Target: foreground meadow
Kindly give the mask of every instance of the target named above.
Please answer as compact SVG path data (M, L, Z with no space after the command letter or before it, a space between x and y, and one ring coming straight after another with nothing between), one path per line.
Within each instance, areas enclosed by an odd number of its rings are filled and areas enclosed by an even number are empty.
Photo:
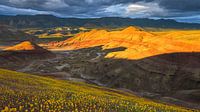
M2 69L0 69L0 108L1 112L17 112L15 111L36 112L42 111L49 112L58 112L62 111L71 112L174 112L199 111L197 110L192 110L180 107L167 105L162 103L158 103L145 99L126 93L116 90L95 86L82 83L78 83L53 79L16 72Z

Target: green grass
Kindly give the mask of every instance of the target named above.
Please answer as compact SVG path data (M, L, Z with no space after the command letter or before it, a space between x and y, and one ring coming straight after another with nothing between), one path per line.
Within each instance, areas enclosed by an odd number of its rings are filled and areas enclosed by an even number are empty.
M123 92L116 90L91 85L82 83L77 83L68 81L58 80L37 76L21 73L16 72L2 69L0 69L0 109L3 112L16 111L37 112L41 111L50 112L68 111L73 112L145 112L149 111L154 112L162 112L187 111L193 111L188 109L180 107L167 105L160 103L158 103L145 99Z

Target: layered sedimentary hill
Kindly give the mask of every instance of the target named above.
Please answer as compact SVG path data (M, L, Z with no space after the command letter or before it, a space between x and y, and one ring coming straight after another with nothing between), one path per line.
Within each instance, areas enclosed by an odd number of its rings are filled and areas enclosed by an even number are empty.
M28 41L23 41L25 42L22 42L16 45L6 48L5 51L25 51L40 52L49 52L47 50L43 48L32 42Z
M199 52L200 50L200 45L197 43L193 43L176 39L173 35L165 34L167 35L158 35L150 33L138 28L134 27L129 27L121 31L114 31L110 32L103 30L93 30L89 32L83 33L81 33L74 37L62 42L54 43L49 44L50 47L59 48L61 48L67 50L71 50L85 48L103 45L103 48L106 49L121 47L123 47L127 48L126 50L118 52L114 52L110 53L105 57L110 58L131 59L139 59L147 57L166 53L181 52Z
M133 27L129 27L121 31L117 31L109 32L105 30L93 30L89 32L83 33L81 33L74 37L62 42L57 43L53 43L52 42L53 46L63 47L66 49L77 49L89 47L103 45L107 48L111 48L123 46L124 47L128 47L135 42L142 42L144 38L146 39L148 39L144 37L152 38L153 36L153 34L149 33L137 28ZM51 47L51 44L50 45Z

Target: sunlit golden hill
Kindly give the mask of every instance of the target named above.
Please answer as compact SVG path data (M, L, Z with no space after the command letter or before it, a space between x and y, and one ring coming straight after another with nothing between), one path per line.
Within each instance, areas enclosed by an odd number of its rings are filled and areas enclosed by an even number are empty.
M28 41L23 41L25 42L22 42L16 45L9 47L4 50L9 51L34 51L40 52L44 52L48 51L46 50L32 42Z
M85 48L103 45L103 49L108 49L120 47L124 47L127 49L126 50L118 52L114 52L110 53L105 57L107 58L111 58L130 59L139 59L151 56L168 53L181 52L199 52L200 50L200 45L196 42L187 41L185 36L192 36L192 34L195 34L195 37L189 37L192 38L198 38L199 35L200 37L200 31L195 31L191 32L187 31L172 32L158 33L151 33L135 27L129 27L121 31L113 31L109 32L105 30L93 30L89 32L79 34L74 37L61 42L48 44L50 48L57 48L67 50L71 50Z
M86 112L90 112L88 111L94 112L98 111L99 112L122 112L126 111L135 112L154 111L171 112L187 112L192 111L194 112L199 110L192 110L180 107L159 103L142 98L120 91L92 85L85 84L53 79L16 72L3 69L0 69L0 108L1 112L19 112L25 111L29 112L33 111L37 112L40 111L55 111L60 112L58 111L82 112L80 111Z
M55 57L55 54L43 48L32 42L28 41L25 41L18 44L7 48L0 52L0 66L4 68L4 67L7 68L16 69L18 67L23 66L23 64L37 60L49 58Z
M32 42L28 41L23 41L25 42L22 42L16 45L9 47L3 50L6 52L15 52L23 54L21 55L26 54L30 54L29 58L30 57L35 57L33 56L42 57L40 58L49 57L47 58L53 57L53 53L47 50Z

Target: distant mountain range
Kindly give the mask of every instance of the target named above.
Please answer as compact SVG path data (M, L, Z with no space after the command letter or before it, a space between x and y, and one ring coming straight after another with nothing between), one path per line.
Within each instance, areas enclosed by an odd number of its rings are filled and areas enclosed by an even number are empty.
M186 29L200 29L200 24L196 23L186 23L178 22L174 20L170 19L159 19L157 20L145 18L134 18L136 19L129 18L113 17L93 18L83 18L85 19L77 18L61 18L51 15L22 15L12 16L0 15L0 24L4 24L12 26L19 28L40 28L59 27L64 26L81 27L79 26L95 28L98 27L124 27L133 25L134 26L144 27L163 28L167 28Z

